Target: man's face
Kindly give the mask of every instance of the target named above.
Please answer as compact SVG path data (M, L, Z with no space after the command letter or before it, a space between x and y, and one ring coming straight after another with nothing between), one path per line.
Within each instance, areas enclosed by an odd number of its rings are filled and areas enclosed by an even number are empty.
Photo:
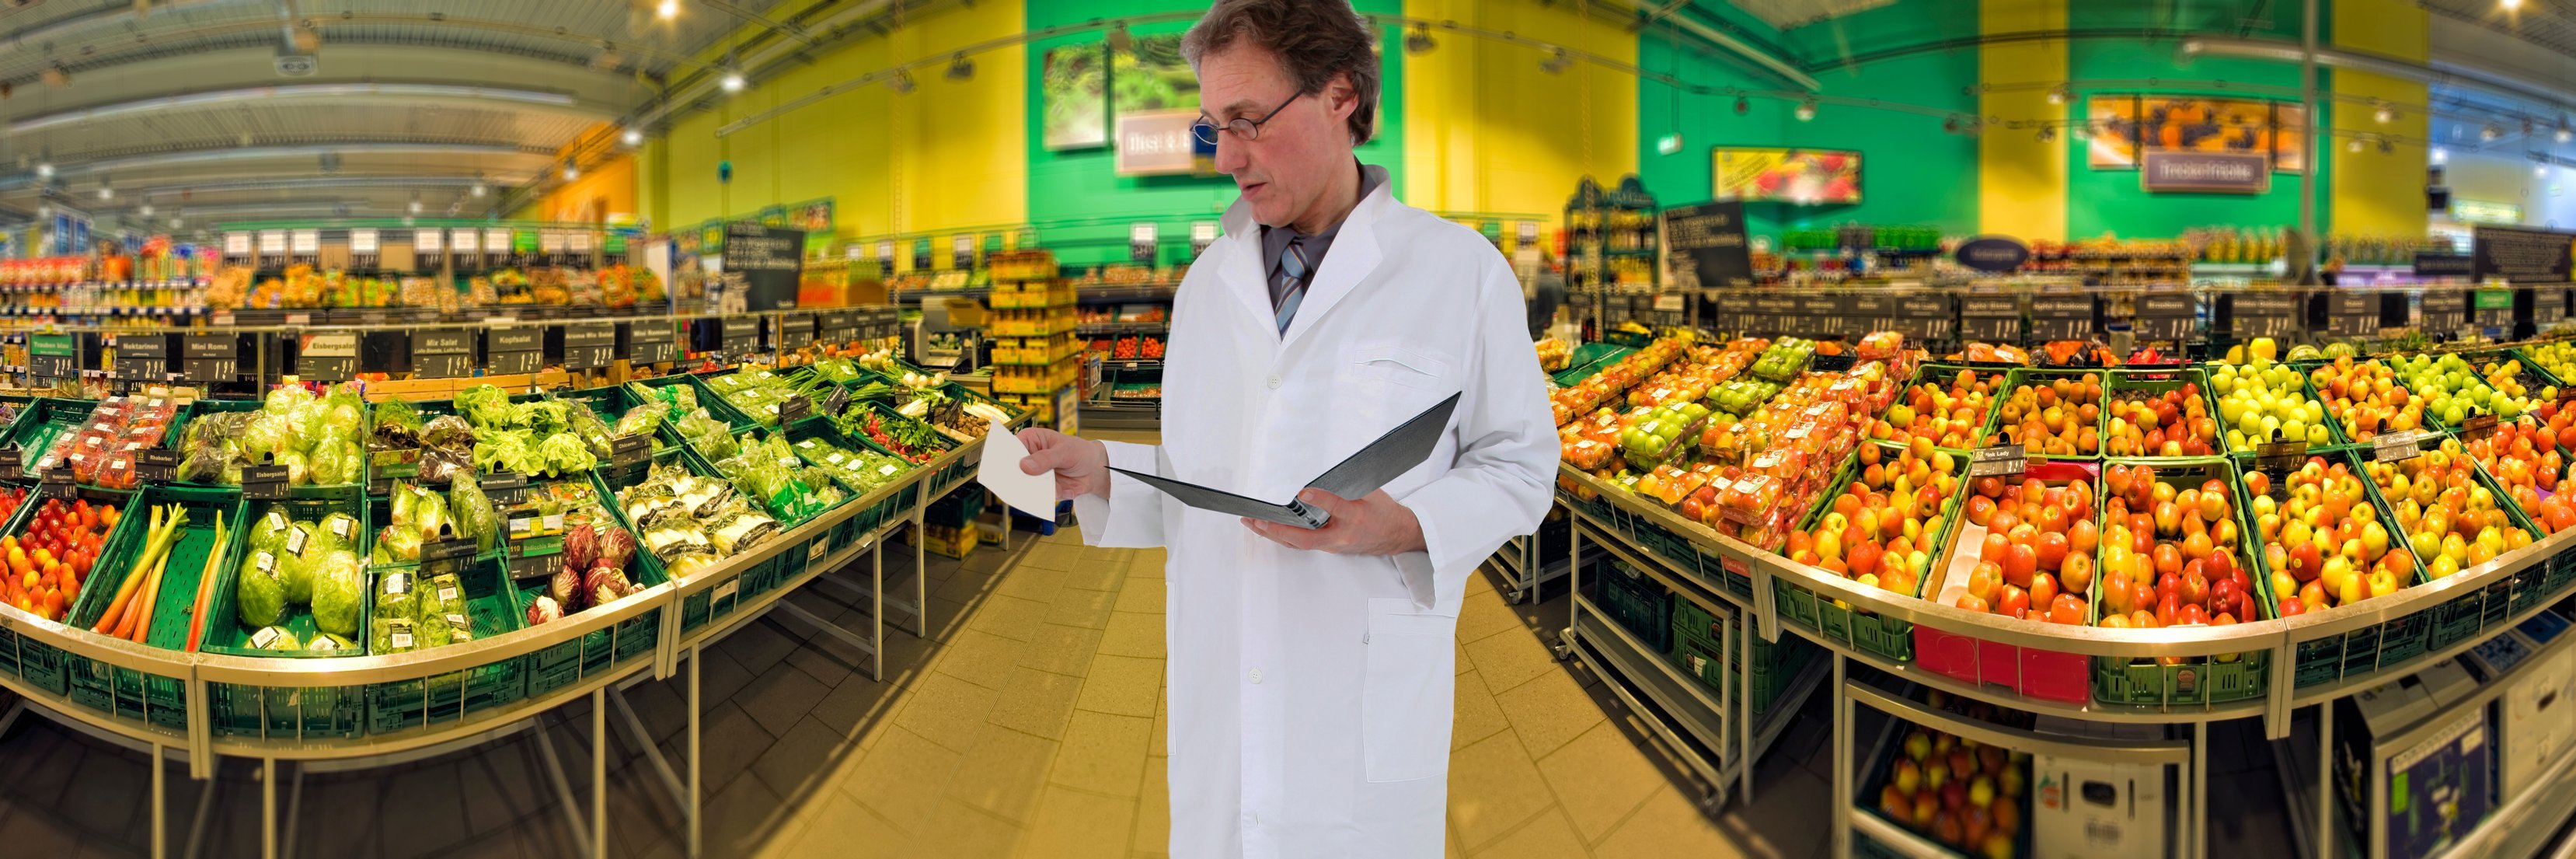
M1199 64L1201 110L1221 127L1238 118L1261 122L1257 140L1246 140L1228 130L1219 133L1214 166L1235 180L1259 224L1285 227L1316 210L1333 170L1350 170L1351 146L1346 121L1355 101L1347 84L1337 80L1322 92L1289 100L1298 91L1294 81L1269 51L1241 42L1223 51L1204 55Z

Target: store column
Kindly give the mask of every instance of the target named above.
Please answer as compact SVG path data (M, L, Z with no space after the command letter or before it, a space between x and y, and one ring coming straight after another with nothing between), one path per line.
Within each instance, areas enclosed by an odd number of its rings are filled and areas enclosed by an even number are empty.
M2055 134L2043 136L2030 129L2017 130L1988 126L1979 135L1980 228L1983 233L2009 235L2023 240L2064 239L2067 228L2068 145ZM2008 121L2060 120L2066 111L2081 109L2073 104L2052 104L2048 97L2068 76L2068 46L2065 40L2049 39L1982 44L1979 49L1980 116ZM1980 32L1985 35L2061 31L2067 27L2066 0L2036 0L2032 2L1986 2L1980 4Z
M2339 109L2329 111L2335 138L2324 148L2332 162L2330 177L2331 223L2338 232L2354 235L2415 237L2425 235L2428 217L2423 195L2428 130L2427 87L2421 82L2384 76L2351 68L2338 68L2331 77ZM2429 57L2429 13L2412 0L2333 0L2333 46L2411 63L2424 63ZM2360 141L2359 152L2350 144Z

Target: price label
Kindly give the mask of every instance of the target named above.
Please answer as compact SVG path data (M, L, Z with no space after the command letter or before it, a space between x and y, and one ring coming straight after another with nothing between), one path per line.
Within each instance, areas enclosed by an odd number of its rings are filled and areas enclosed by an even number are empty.
M811 416L812 403L802 395L792 395L778 404L778 412L779 424L783 427L805 419Z
M447 329L422 331L412 336L412 372L419 378L457 378L471 375L474 368L473 335L468 331Z
M761 330L761 318L754 316L730 316L721 321L721 341L726 352L746 352L757 349Z
M0 480L16 481L24 479L23 452L19 446L11 445L5 448L0 448Z
M2287 478L2303 466L2307 457L2308 443L2305 439L2285 439L2255 444L2254 456L2257 469L2271 476L2276 489L2286 491Z
M551 255L562 253L566 248L567 240L563 230L540 230L539 235L541 252Z
M352 229L350 233L350 248L352 254L374 255L380 252L380 232L375 229Z
M68 465L58 465L43 472L40 479L40 493L47 497L70 499L76 494L73 471Z
M487 255L498 255L510 253L513 248L513 230L506 228L489 228L483 231L483 249Z
M303 256L318 254L320 241L320 231L316 229L297 229L290 232L291 251L294 255Z
M282 256L287 253L288 241L288 233L283 230L265 230L259 232L259 248L261 256Z
M2392 462L2415 458L2421 454L2419 444L2420 434L2412 432L2381 434L2373 438L2373 461Z
M30 355L28 367L32 375L44 378L71 378L79 375L75 359L66 355Z
M486 334L487 362L492 373L505 375L533 373L542 368L542 329L533 327L491 328Z
M242 469L242 492L244 498L256 500L272 500L288 498L291 494L288 466L283 465L266 464L246 466Z
M609 366L615 361L616 327L614 323L579 323L566 326L564 334L565 359L564 366L568 369L579 370Z
M443 231L435 229L414 230L413 239L413 247L415 254L424 255L439 253L442 249Z
M1150 265L1155 262L1158 240L1158 225L1152 222L1138 222L1131 225L1130 232L1130 244L1131 260L1138 263Z
M1193 257L1204 255L1207 249L1218 237L1219 223L1214 221L1194 221L1191 226L1191 241Z
M611 461L622 466L642 461L649 461L651 455L652 441L650 436L642 434L633 434L613 437L611 441Z
M161 449L139 451L136 462L136 475L138 479L147 482L169 482L175 478L175 470L180 461L177 452Z
M2007 444L1980 448L1972 451L1969 476L1974 477L2019 475L2026 471L2026 447L2020 444Z
M2239 294L2233 298L2232 329L2235 336L2242 338L2283 335L2295 330L2302 313L2298 296L2290 294Z
M507 562L511 578L518 580L537 578L550 578L563 568L564 558L559 552L540 555L526 555L513 557Z
M587 255L591 253L594 244L593 235L586 231L572 231L567 234L568 249L574 255Z
M450 538L425 542L422 544L421 555L424 564L436 561L452 561L473 557L478 551L478 545L471 539L458 539ZM442 528L442 534L450 533Z
M2481 414L2465 418L2457 432L2458 437L2464 442L2472 442L2485 439L2493 435L2499 420L2495 414Z
M472 254L477 252L480 245L478 230L470 228L461 228L450 231L450 248L460 254Z
M976 253L975 235L962 233L952 236L952 261L956 269L968 269L973 267Z
M224 252L227 256L236 257L245 257L251 255L253 237L251 233L245 232L227 232L224 237Z
M525 476L513 473L505 472L480 478L478 485L496 507L508 507L522 503L528 484Z
M806 554L806 558L809 563L821 559L826 553L827 543L819 539L809 543Z
M813 343L816 324L815 315L811 313L792 313L779 318L779 345L785 349L797 349Z
M879 240L874 249L874 256L884 270L890 273L895 265L896 259L894 242L890 240Z
M297 357L297 370L300 376L323 381L344 381L355 377L357 366L357 334L345 332L313 335L307 339Z
M233 335L188 335L183 338L183 375L188 381L210 383L234 381L238 376L238 341Z
M849 393L846 388L835 386L832 392L824 400L824 412L828 415L840 415L845 409L849 399Z

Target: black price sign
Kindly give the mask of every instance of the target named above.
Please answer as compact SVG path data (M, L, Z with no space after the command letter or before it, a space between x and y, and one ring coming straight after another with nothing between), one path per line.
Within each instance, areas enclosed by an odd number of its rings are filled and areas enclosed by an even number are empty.
M40 494L46 497L72 499L76 493L72 469L67 465L59 465L45 471L41 477Z
M779 343L782 349L797 349L813 343L816 324L815 314L807 313L786 314L780 318Z
M412 371L419 379L470 377L474 367L472 332L461 330L432 330L416 333L412 339Z
M835 386L833 391L825 398L823 409L827 415L840 415L845 409L849 399L849 393L846 388ZM2576 391L2575 387L2570 391Z
M175 479L175 470L180 461L176 452L167 450L155 449L139 452L136 465L136 475L139 480L147 482L167 482Z
M737 353L755 351L758 347L761 330L761 318L754 316L733 316L724 318L721 323L721 337L722 347L725 351Z
M269 464L247 466L242 469L242 492L244 498L255 500L272 500L289 498L291 494L289 467L282 465Z
M424 542L421 548L421 557L424 564L440 561L452 561L469 558L477 554L478 546L472 539L451 538ZM443 534L448 532L442 529Z
M613 322L571 324L564 329L565 368L575 370L592 369L611 365L615 359L616 327Z
M339 333L311 335L297 356L297 371L301 377L322 381L342 381L354 378L357 368L357 334L344 332Z
M2298 296L2285 293L2273 294L2239 294L2233 298L2232 330L2235 336L2242 338L2286 335L2297 329L2302 313Z
M2457 432L2457 436L2464 442L2472 442L2482 440L2492 436L2498 424L2498 417L2493 414L2482 414L2465 418Z
M119 379L159 381L164 380L167 372L167 358L166 339L157 335L131 335L119 338L114 365L115 374Z
M2190 338L2196 325L2197 303L2195 296L2187 293L2142 294L2134 299L2133 309L2132 332L2136 338L2148 340L2182 341Z
M1899 330L1908 336L1921 340L1943 339L1951 335L1955 325L1950 299L1942 296L1901 296L1894 301Z
M504 375L536 373L542 366L542 330L534 327L493 328L486 333L486 362L492 374Z
M1796 327L1806 329L1802 333L1817 337L1830 337L1848 334L1856 336L1868 332L1851 330L1845 315L1845 305L1839 297L1827 295L1800 296L1798 303L1800 320Z
M845 343L858 338L858 322L855 312L843 310L823 312L819 317L817 337L829 343Z
M563 568L564 559L560 551L539 555L524 555L511 557L508 562L509 575L514 579L523 580L537 578L550 578Z
M2032 298L2030 311L2032 332L2038 339L2051 340L2081 339L2090 336L2093 327L2094 301L2091 296L2041 296Z
M0 448L0 480L24 480L23 450L15 444L5 448Z
M508 507L518 504L523 500L527 487L527 479L522 475L506 472L482 477L478 485L496 507Z
M2379 328L2379 303L2375 294L2346 292L2330 293L2328 300L2328 322L2330 336L2357 337L2376 336Z
M2026 472L2026 450L2023 444L2004 444L1972 450L1969 477L2006 476L2018 475Z
M661 364L676 360L678 355L674 331L669 323L638 323L631 328L629 335L628 357L631 362L638 364Z
M29 368L32 375L45 378L69 378L78 375L76 359L70 356L34 354L29 357Z
M649 435L639 434L612 437L610 462L622 465L630 464L640 461L649 461L652 448L652 440Z
M2455 331L2467 324L2468 303L2466 292L2449 289L2432 289L2424 292L2421 298L2422 327L2436 331Z
M183 376L190 381L207 383L232 382L238 377L238 342L233 335L187 335L183 342Z
M792 395L778 404L779 425L783 427L811 417L812 402L802 395Z
M2253 451L2257 470L2271 476L2271 493L2277 498L2287 497L2288 477L2302 467L2307 457L2308 443L2306 439L2283 439L2256 444Z

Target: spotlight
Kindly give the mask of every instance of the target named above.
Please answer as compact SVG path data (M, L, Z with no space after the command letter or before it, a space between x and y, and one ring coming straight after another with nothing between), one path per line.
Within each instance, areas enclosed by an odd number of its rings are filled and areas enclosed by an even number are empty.
M1802 102L1794 111L1795 118L1800 121L1810 121L1815 118L1817 111L1817 102L1811 98Z
M412 196L407 205L407 211L412 214L418 214L423 211L423 204L418 193L416 191Z
M68 86L71 80L70 72L61 62L57 61L50 64L40 72L40 79L49 86L58 87Z
M906 68L897 68L894 72L888 84L891 90L899 95L911 94L917 86Z
M2492 141L2500 137L2503 132L2502 128L2493 124L2489 124L2482 128L2479 134L2481 141Z
M1437 47L1426 24L1419 24L1403 38L1403 49L1409 55L1418 56L1428 53Z
M739 93L747 87L747 79L737 70L727 70L720 81L720 86L726 93Z
M2088 125L2079 125L2070 127L2070 135L2073 139L2081 141L2088 141L2092 135Z
M656 13L659 18L665 20L670 20L675 18L679 11L679 5L678 0L660 0L656 8Z
M184 221L178 217L174 217L169 220L169 227L175 230L183 227Z
M2391 108L2385 105L2381 105L2374 112L2374 120L2382 125L2392 122L2396 119L2396 112Z
M2517 11L2521 5L2521 0L2499 0L2499 4L2505 11L2510 12Z
M621 132L621 139L626 146L639 146L644 140L644 133L640 128L628 127Z
M2443 148L2437 147L2431 150L2430 156L2433 163L2440 164L2447 162L2447 150Z
M55 174L55 167L49 162L39 162L34 169L36 175L40 178L52 178Z
M2576 138L2576 128L2572 128L2568 118L2562 115L2559 119L2554 136L2556 142L2567 143Z
M293 45L299 52L310 54L318 51L322 41L317 30L308 24L303 26L298 26L292 32L290 38Z
M580 172L576 165L568 160L563 166L561 173L562 179L567 182L576 180L580 177Z
M1551 74L1561 74L1572 67L1573 61L1569 52L1564 48L1560 47L1555 49L1553 56L1541 64L1541 69Z
M470 192L472 196L478 198L486 196L487 192L487 187L485 183L478 178L476 182L470 187Z
M1684 140L1682 135L1678 132L1661 136L1656 143L1660 154L1669 155L1680 153L1684 146Z
M1131 52L1133 45L1132 36L1123 22L1113 27L1106 36L1107 45L1113 54Z
M2534 175L2538 177L2546 177L2549 171L2547 163L2535 164L2534 171Z
M97 198L103 201L113 199L114 195L114 189L110 186L102 185L97 192Z
M1746 97L1739 96L1734 103L1734 112L1738 115L1744 115L1748 113L1749 109L1749 101Z
M946 78L953 82L964 82L970 80L974 76L975 64L961 52L955 55L946 71Z
M2066 84L2060 84L2049 91L2046 97L2048 102L2053 105L2062 105L2069 101L2071 96L2071 87Z
M2346 151L2356 153L2363 151L2365 145L2363 139L2355 138L2348 142Z
M154 207L147 202L139 206L137 212L139 217L151 217L154 213Z

